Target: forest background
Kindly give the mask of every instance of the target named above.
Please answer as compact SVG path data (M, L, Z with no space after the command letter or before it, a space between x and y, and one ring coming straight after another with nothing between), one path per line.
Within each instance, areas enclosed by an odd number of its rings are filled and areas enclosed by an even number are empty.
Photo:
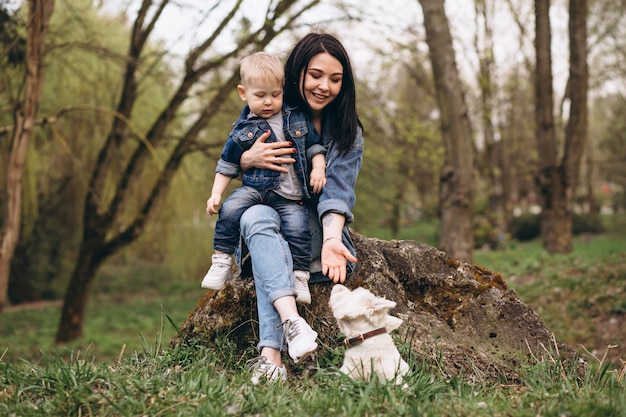
M284 58L297 39L312 29L337 33L353 57L358 81L358 107L366 132L366 152L357 190L354 229L368 236L415 239L438 246L451 231L440 225L447 209L441 192L450 153L442 126L442 108L422 13L429 1L399 1L394 5L361 5L357 2L289 1L228 1L199 6L193 2L56 1L43 39L40 96L23 165L19 238L11 260L6 305L17 305L40 300L64 300L56 340L63 343L81 337L89 293L97 280L107 280L107 275L99 273L102 265L158 265L160 276L175 282L195 282L205 272L211 251L212 221L204 216L204 206L221 147L242 105L235 93L238 60L252 50L265 49ZM527 2L477 0L473 2L445 2L471 144L464 157L472 161L470 198L472 250L502 248L514 242L541 236L546 200L541 184L543 149L538 142L534 5ZM570 198L571 234L601 231L600 215L624 215L626 181L626 87L625 3L620 0L591 0L585 13L589 68L585 139ZM0 204L3 208L0 223L4 231L9 222L10 159L19 110L27 106L28 5L47 2L3 3L0 33L2 78L0 86ZM567 129L573 99L568 88L570 66L568 35L571 3L556 0L549 8L552 24L550 85L554 85L554 148L561 159L568 153ZM417 222L432 224L430 236L402 234Z

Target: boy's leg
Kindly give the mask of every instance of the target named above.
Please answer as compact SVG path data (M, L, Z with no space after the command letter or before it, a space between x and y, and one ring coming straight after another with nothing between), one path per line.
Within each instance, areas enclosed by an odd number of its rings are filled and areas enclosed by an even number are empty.
M296 300L298 303L311 304L311 297L308 284L310 275L309 268L311 257L311 243L308 219L308 209L299 202L282 199L282 201L276 203L275 207L280 216L283 234L289 245L293 260L294 276L294 284L297 296Z
M254 205L261 203L261 198L259 192L252 187L242 186L233 191L231 195L223 201L218 214L218 219L216 222L213 246L216 251L232 255L239 244L240 234L240 220L242 215L246 210Z
M226 281L232 277L232 256L239 242L240 231L239 221L241 216L246 209L256 204L260 201L259 193L254 189L250 187L242 186L234 191L223 203L219 211L219 216L215 226L214 243L214 248L216 253L212 255L212 264L210 268L203 278L201 287L214 290L219 290L223 288Z

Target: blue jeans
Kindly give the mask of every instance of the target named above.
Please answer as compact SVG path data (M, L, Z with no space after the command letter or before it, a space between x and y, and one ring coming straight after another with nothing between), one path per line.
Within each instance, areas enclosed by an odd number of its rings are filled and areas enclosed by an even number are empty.
M281 231L288 243L293 262L293 269L308 271L311 258L311 236L309 230L308 209L301 201L291 200L285 198L272 191L260 191L248 186L243 186L234 190L232 194L224 201L219 211L219 216L215 226L214 249L228 254L233 254L238 246L240 235L240 220L243 214L248 208L259 204L266 205L275 209L279 216L279 231Z
M274 301L282 297L295 295L292 258L288 245L280 232L281 219L278 213L271 207L262 205L255 205L244 212L241 218L241 234L251 255L252 268L256 290L260 340L257 347L260 351L264 346L280 350L286 350L283 341L283 332L280 315L273 305Z

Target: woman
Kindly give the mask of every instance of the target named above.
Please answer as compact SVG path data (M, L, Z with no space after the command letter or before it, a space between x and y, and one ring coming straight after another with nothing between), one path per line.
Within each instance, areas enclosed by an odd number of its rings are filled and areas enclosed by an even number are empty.
M312 283L330 279L335 283L343 283L357 260L354 254L354 248L348 234L348 224L354 220L351 210L355 202L355 187L362 160L363 148L362 126L357 116L354 76L348 55L341 43L333 35L310 33L298 42L285 63L285 103L308 110L314 130L320 135L327 150L326 178L327 182L320 195L316 213L310 215L312 243ZM264 377L270 381L286 380L286 371L280 356L286 342L291 358L297 363L317 348L317 334L298 313L295 298L292 258L287 244L280 233L280 220L277 213L269 206L257 205L248 209L241 218L241 235L250 253L256 290L260 332L259 350L261 355L253 361L253 383ZM295 162L290 156L293 149L283 142L265 143L266 137L261 137L252 148L243 153L240 161L243 171L252 167L271 169L286 173L282 165Z

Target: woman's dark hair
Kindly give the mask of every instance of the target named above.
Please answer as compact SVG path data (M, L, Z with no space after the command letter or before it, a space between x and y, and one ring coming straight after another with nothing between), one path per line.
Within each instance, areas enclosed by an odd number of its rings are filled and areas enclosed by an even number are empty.
M337 144L340 150L348 150L355 140L358 128L362 126L356 111L356 96L354 75L348 54L339 40L330 34L309 33L298 42L287 59L285 66L285 87L284 98L287 103L294 106L299 106L310 110L310 107L302 95L300 83L300 76L302 72L306 73L311 59L317 54L327 52L339 61L343 67L343 77L341 91L334 101L323 110L324 126L330 130L329 134Z

